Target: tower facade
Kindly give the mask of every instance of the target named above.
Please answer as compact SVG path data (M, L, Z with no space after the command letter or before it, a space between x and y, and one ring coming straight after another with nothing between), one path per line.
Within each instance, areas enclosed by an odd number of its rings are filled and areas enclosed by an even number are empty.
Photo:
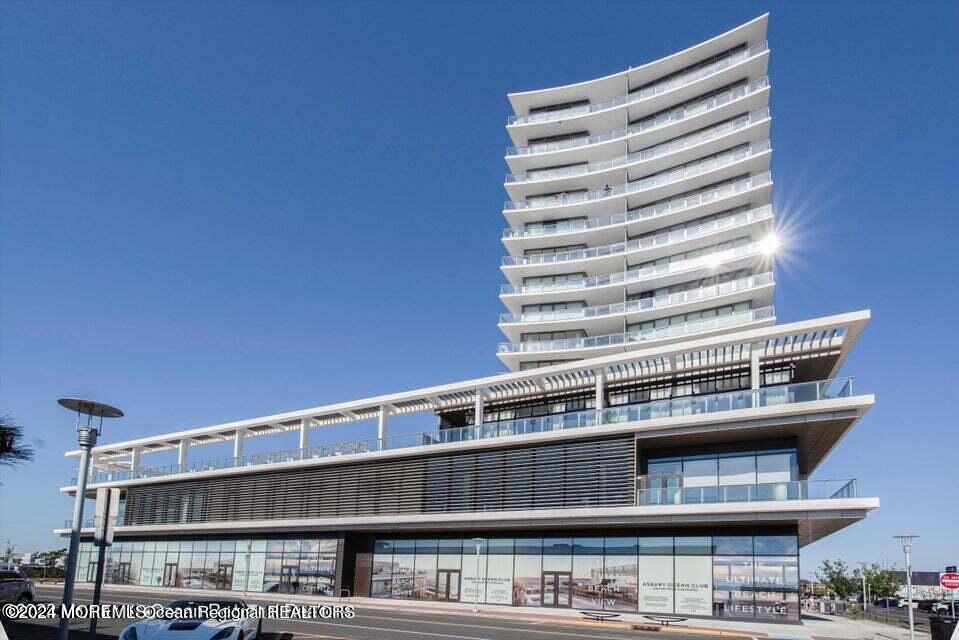
M511 370L529 369L637 349L730 330L774 324L772 253L776 243L773 228L768 60L766 15L677 54L612 75L567 86L509 94L514 113L507 121L508 136L505 217L502 300L506 308L498 323L507 340L499 345L498 356Z

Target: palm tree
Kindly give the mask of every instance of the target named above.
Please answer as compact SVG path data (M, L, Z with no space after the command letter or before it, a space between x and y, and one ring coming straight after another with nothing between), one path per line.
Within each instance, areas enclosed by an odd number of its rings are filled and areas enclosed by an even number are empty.
M13 466L32 460L34 454L31 448L22 443L23 429L8 415L2 415L0 419L0 465Z

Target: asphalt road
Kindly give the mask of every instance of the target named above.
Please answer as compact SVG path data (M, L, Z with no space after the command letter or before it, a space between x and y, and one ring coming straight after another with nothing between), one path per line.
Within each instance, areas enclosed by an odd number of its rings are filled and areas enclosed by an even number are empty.
M381 640L385 638L437 640L443 639L460 640L570 640L581 639L612 640L633 639L709 640L709 636L650 632L546 622L519 620L472 615L468 612L458 615L424 613L420 611L391 610L356 607L356 616L349 620L263 620L263 640ZM56 620L6 625L12 640L52 640ZM112 590L103 594L103 603L168 603L175 599L168 594L146 596L141 592L120 592ZM99 622L97 640L114 640L122 629L133 620L109 620ZM61 596L61 588L52 586L37 586L37 602L58 602ZM87 637L78 632L89 624L85 621L78 621L72 625L71 640ZM75 603L90 603L91 591L76 591ZM247 597L248 603L271 604L269 599Z

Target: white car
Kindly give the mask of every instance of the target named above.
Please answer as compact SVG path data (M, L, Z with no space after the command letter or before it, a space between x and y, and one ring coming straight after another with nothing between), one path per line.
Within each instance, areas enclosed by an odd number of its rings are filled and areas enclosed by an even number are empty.
M124 628L118 636L119 640L253 640L260 638L262 627L262 619L257 617L245 617L225 620L212 617L201 612L215 608L246 608L245 602L238 599L197 599L193 600L179 600L168 605L168 609L182 611L183 615L175 615L161 619L151 619L137 622Z

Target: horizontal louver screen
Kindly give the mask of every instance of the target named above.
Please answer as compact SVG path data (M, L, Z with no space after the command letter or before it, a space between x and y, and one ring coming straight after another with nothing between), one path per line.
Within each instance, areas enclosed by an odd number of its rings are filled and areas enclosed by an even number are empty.
M362 463L337 465L130 487L127 491L124 525L136 525L438 513L634 505L635 454L632 437Z

